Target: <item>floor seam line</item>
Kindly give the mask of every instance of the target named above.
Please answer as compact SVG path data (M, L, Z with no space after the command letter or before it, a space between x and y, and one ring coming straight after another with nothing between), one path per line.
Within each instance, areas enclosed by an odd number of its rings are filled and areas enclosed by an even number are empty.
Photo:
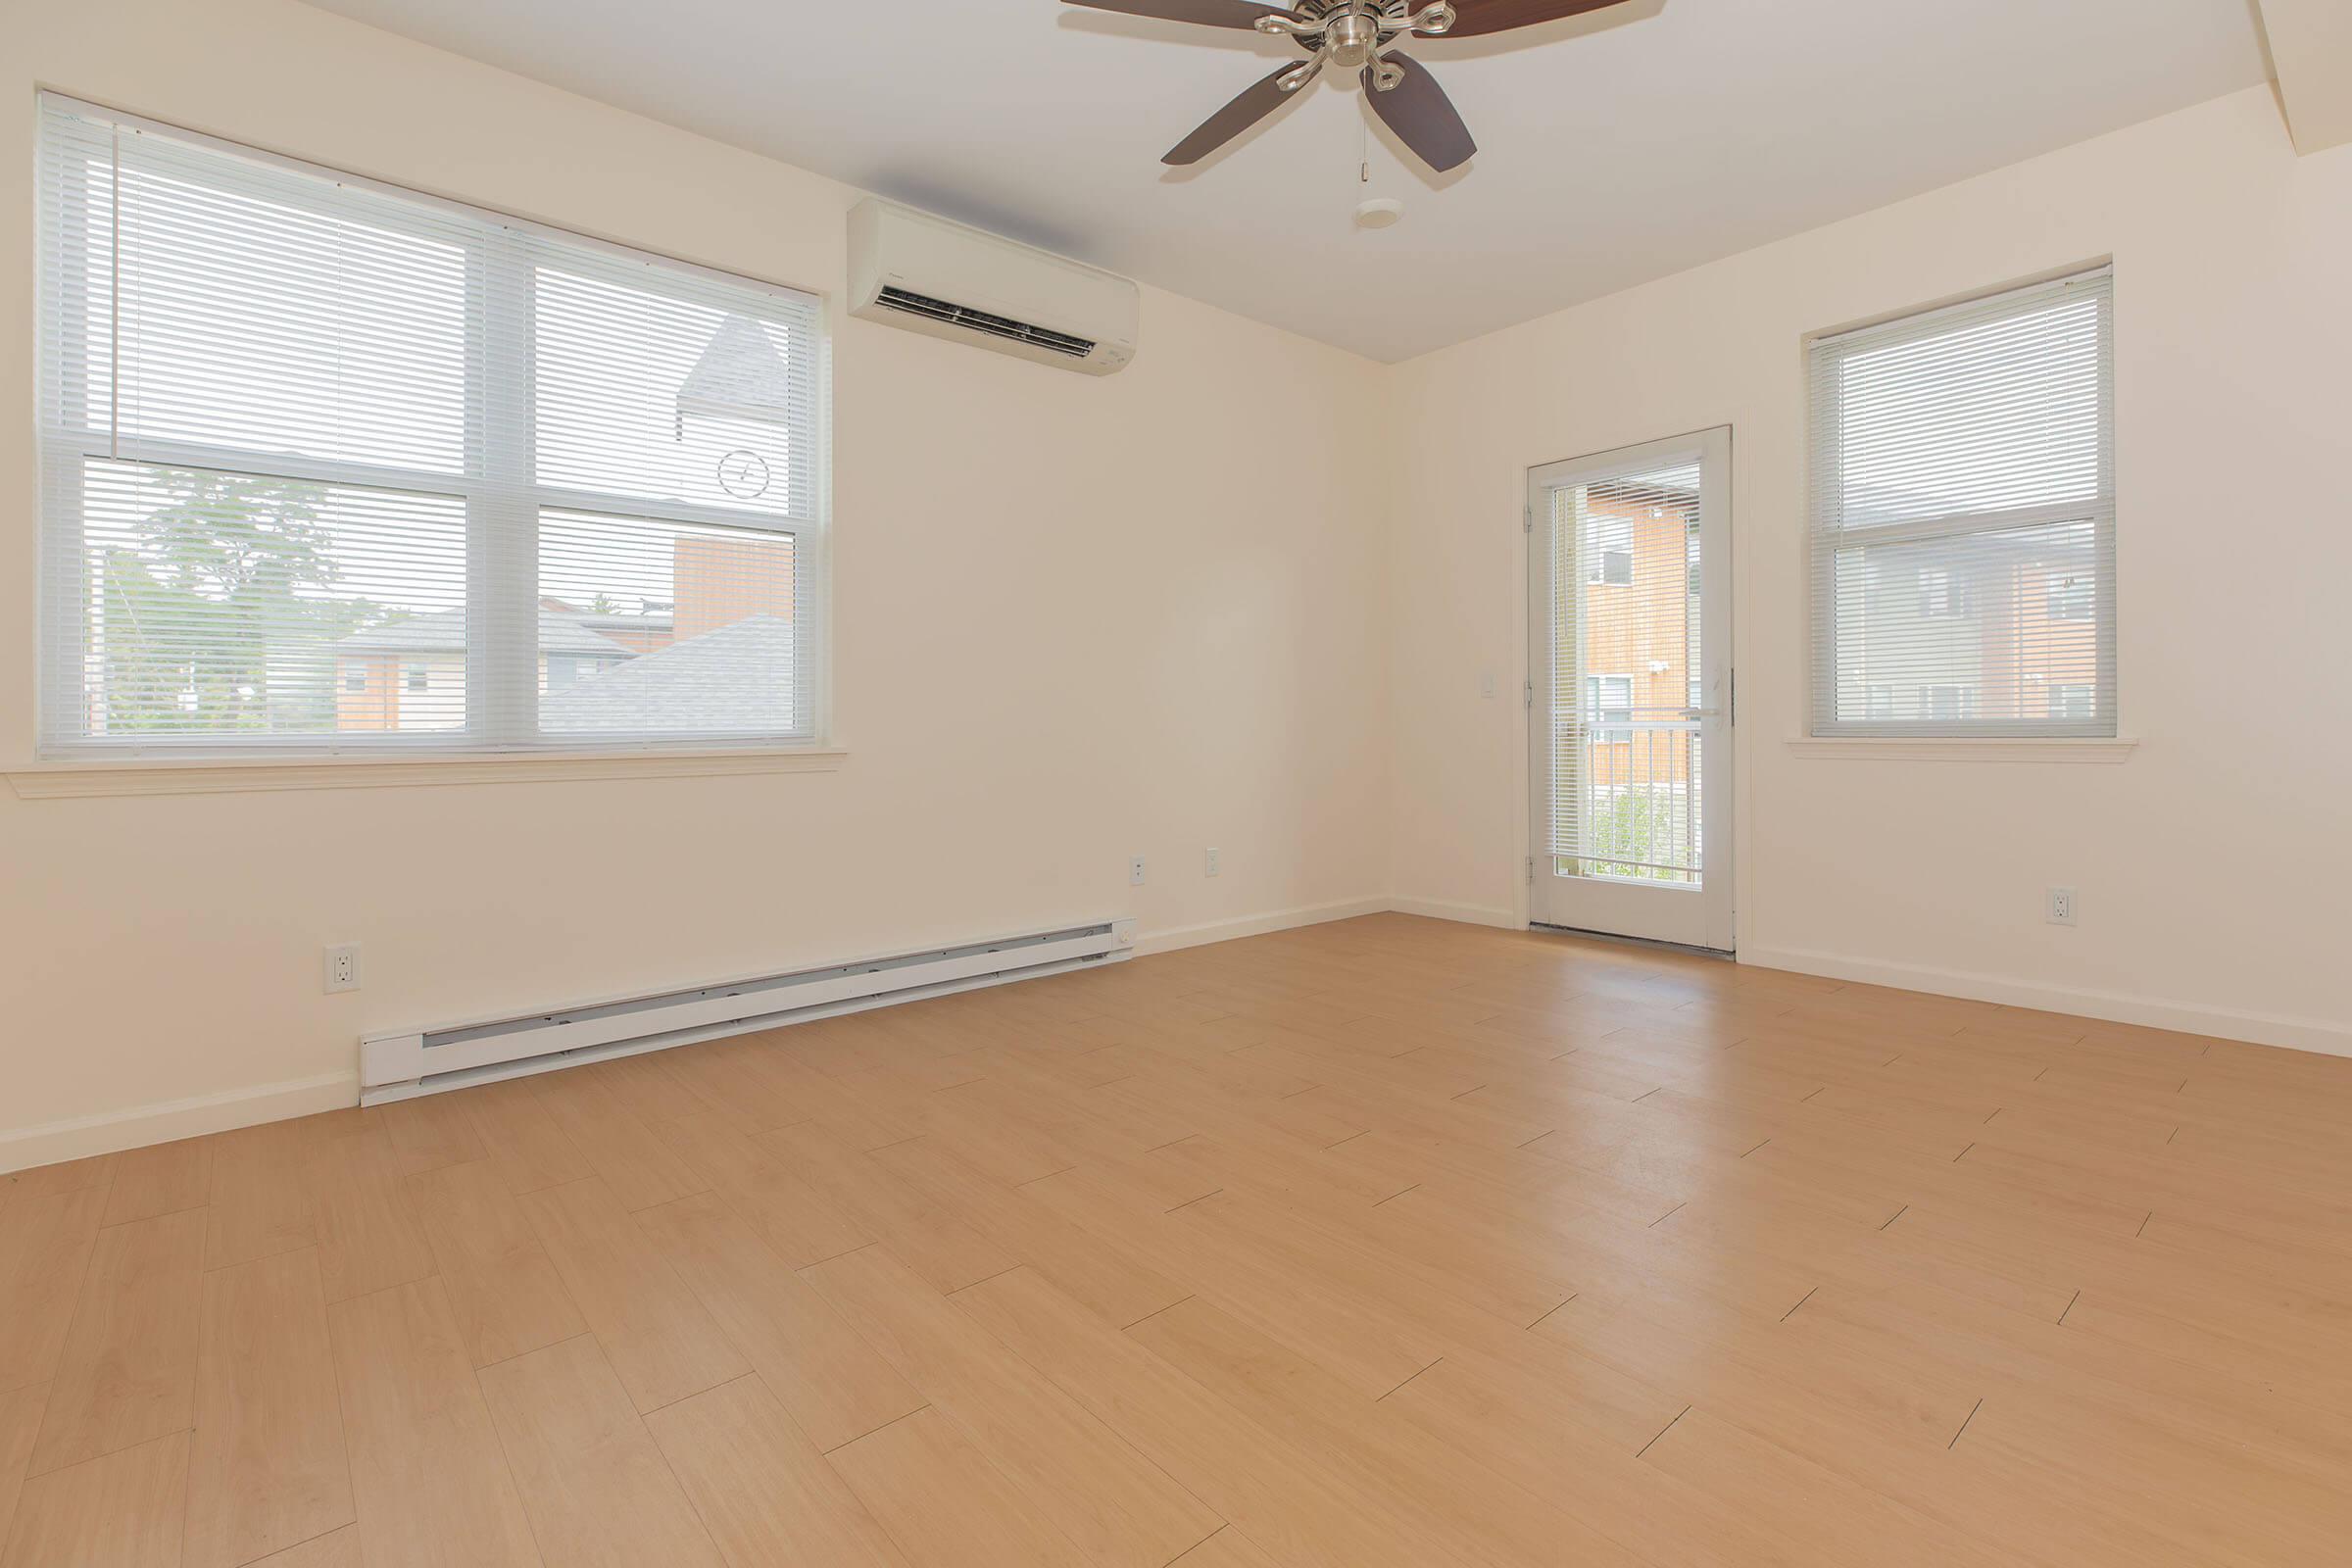
M1198 1298L1197 1294L1188 1296L1145 1314L1132 1322L1121 1326L1120 1332L1124 1333L1141 1324Z
M934 1406L926 1399L923 1403L830 1448L819 1450L824 1455L830 1455Z
M1638 1460L1675 1428L1679 1423L1695 1406L1687 1404L1664 1428L1638 1450L1635 1456Z
M1957 1443L1973 1422L1975 1416L1981 1409L1984 1399L1980 1398L1947 1446L1947 1451L1955 1447Z
M1231 1527L1231 1521L1224 1521L1214 1530L1179 1553L1177 1557L1170 1560L1163 1568L1180 1568L1183 1559L1192 1555Z
M1550 1309L1527 1326L1527 1331L1532 1331L1573 1302L1581 1293L1575 1293L1556 1306Z
M1374 1402L1383 1402L1386 1398L1404 1388L1443 1361L1444 1357L1442 1356L1422 1368L1377 1398Z

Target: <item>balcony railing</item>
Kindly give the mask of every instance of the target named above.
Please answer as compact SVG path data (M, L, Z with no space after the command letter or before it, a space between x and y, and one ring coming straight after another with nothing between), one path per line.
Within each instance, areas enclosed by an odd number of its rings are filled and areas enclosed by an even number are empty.
M1554 718L1555 772L1563 784L1575 780L1565 807L1577 819L1554 823L1554 848L1566 874L1659 882L1695 888L1702 879L1701 722L1695 717L1615 719L1588 726L1571 710Z

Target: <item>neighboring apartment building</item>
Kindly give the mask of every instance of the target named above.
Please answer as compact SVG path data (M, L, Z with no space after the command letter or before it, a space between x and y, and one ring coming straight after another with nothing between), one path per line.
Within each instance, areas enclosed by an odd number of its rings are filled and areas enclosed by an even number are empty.
M1840 694L1844 710L1877 722L2082 720L2096 700L2098 651L2096 588L2087 524L2079 538L2049 529L1990 542L1963 564L1912 565L1890 551L1874 555L1869 574L1838 583L1841 612L1852 616L1857 654L1843 662L1850 689ZM1584 578L1579 644L1575 651L1592 779L1636 784L1683 781L1690 776L1690 751L1654 726L1677 724L1701 704L1697 685L1697 525L1695 494L1648 479L1584 489L1580 548ZM1874 681L1865 652L1882 648L1938 672L1931 682L1894 672Z
M465 724L466 630L463 611L450 611L394 621L348 636L335 645L337 729L341 731L453 730ZM539 614L539 662L541 691L559 690L638 656L643 651L590 629L582 615L563 613L560 606L543 605Z
M668 600L600 598L583 607L556 598L542 599L539 612L539 679L543 721L556 730L639 732L697 727L695 713L722 712L733 722L789 730L796 589L791 541L780 537L679 533L670 544ZM334 643L337 730L344 731L461 729L466 717L466 629L463 612L452 611L388 621ZM604 684L625 669L627 681Z
M657 734L665 730L783 734L795 731L797 583L794 542L789 535L655 523L601 536L559 528L554 549L559 577L588 577L600 591L543 596L539 609L539 721L548 734ZM765 494L785 461L760 455L788 425L797 386L770 329L743 316L722 319L673 396L668 416L678 452L718 451L712 478L700 480L735 502ZM336 642L336 724L341 731L461 728L466 714L466 630L462 612L411 616L368 628ZM653 544L668 528L667 552Z
M2022 722L2088 719L2096 700L2098 657L2096 585L2086 524L2080 541L2042 531L2013 539L1992 536L1966 563L1926 565L1877 560L1838 584L1841 618L1861 653L1841 660L1840 714L1868 722ZM1933 666L1937 672L1931 681L1893 667L1895 661ZM1888 673L1876 678L1866 652L1887 650Z
M1685 714L1699 704L1693 686L1698 653L1697 583L1698 515L1695 483L1678 484L1671 473L1591 486L1581 491L1582 633L1576 663L1582 686L1590 779L1601 787L1685 782L1691 776L1695 734Z
M1589 862L1601 874L1676 878L1676 868L1699 865L1700 816L1692 786L1699 776L1699 538L1696 476L1669 471L1582 487L1563 502L1576 508L1577 613L1560 627L1557 745L1577 753ZM2089 719L2097 692L2098 613L2090 529L2087 524L1993 536L1960 564L1943 553L1936 565L1913 565L1900 551L1878 550L1846 566L1836 596L1853 650L1841 662L1840 711L1875 722L2023 722ZM1873 680L1868 654L1885 650L1887 675Z

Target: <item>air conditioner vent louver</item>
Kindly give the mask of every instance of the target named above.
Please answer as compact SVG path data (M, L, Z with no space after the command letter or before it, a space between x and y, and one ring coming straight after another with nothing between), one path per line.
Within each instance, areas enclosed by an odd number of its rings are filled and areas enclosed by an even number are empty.
M848 216L848 311L851 316L1060 370L1096 376L1113 375L1133 362L1140 321L1141 290L1131 279L991 233L873 198L858 203Z
M1094 353L1097 345L1094 341L1010 319L893 286L884 286L878 296L878 303L891 309L956 325L1004 339L1024 343L1080 360Z

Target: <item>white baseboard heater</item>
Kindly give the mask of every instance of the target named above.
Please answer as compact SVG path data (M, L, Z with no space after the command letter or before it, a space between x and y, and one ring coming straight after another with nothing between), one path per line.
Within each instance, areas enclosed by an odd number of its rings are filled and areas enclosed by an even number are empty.
M375 1104L513 1077L1112 962L1133 956L1136 921L1113 919L889 956L872 957L642 997L617 999L513 1017L362 1039L362 1104Z

